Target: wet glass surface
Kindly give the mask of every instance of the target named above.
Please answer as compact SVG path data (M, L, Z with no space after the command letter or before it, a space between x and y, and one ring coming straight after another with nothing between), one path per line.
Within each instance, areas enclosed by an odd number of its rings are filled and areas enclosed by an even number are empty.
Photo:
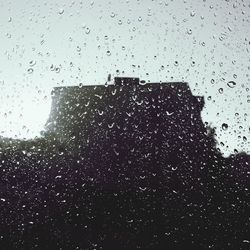
M250 174L249 81L249 3L245 1L173 1L55 1L12 1L0 2L0 102L0 249L106 249L110 250L147 249L248 249L250 244L249 233L249 178Z

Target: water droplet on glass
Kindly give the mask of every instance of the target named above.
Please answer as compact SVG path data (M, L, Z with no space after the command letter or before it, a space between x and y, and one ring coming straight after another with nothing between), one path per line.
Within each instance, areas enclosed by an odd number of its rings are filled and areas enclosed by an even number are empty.
M105 53L109 56L111 55L111 52L109 50Z
M58 13L61 15L64 13L64 9L61 8L61 10L60 8Z
M55 66L53 64L50 66L50 70L53 71L55 70Z
M85 30L85 33L88 34L90 33L90 28L87 27Z
M234 81L229 81L227 84L228 87L233 88L237 85L236 84Z
M174 114L174 112L172 112L166 111L167 116L170 116Z
M225 130L229 129L228 128L228 124L224 123L222 125L222 129Z
M223 88L219 88L219 93L222 94L223 92Z
M170 168L174 171L177 170L177 166L173 166Z
M34 70L31 68L30 68L26 71L30 74L32 74Z
M36 62L37 61L31 60L29 63L30 67L31 67L35 66Z
M191 11L190 14L191 17L194 17L195 16L195 12L193 11Z
M98 114L101 116L102 116L104 112L102 110L98 110Z

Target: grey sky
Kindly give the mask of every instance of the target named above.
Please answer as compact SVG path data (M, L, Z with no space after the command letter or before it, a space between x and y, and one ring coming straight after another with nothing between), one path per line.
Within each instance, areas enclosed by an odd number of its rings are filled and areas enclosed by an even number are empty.
M96 1L48 1L32 0L26 1L14 0L6 1L0 0L0 102L0 133L5 136L30 138L40 134L48 116L51 102L50 93L53 86L87 84L103 84L106 80L108 73L130 76L138 76L144 80L157 81L188 81L194 95L205 95L206 106L202 113L203 120L216 127L218 145L225 155L233 153L235 149L250 153L250 125L249 111L250 99L249 82L250 62L249 58L250 42L249 32L250 24L250 5L248 1L218 1L214 0L166 1L147 0L139 1L100 0ZM221 129L223 122L228 124L228 130ZM228 85L228 81L235 81L235 85Z

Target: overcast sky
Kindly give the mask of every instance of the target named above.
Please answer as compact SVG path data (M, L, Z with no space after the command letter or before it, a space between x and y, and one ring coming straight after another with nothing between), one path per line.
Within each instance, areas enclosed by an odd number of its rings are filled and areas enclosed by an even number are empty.
M226 156L236 150L250 153L250 90L250 62L249 58L250 42L249 32L250 24L250 1L183 0L165 1L141 0L121 1L117 0L77 1L55 0L51 1L31 0L26 1L14 0L0 0L0 102L0 135L21 138L38 136L48 118L51 102L50 92L54 86L86 84L104 84L109 73L122 76L134 76L149 81L188 81L194 95L201 95L205 97L206 105L202 113L203 120L216 127L218 146ZM228 128L223 130L222 123L228 124Z

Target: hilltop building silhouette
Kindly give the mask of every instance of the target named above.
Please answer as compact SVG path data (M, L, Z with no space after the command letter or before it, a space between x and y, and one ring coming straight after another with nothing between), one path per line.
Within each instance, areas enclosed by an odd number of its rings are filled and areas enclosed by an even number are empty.
M47 132L63 144L64 150L73 155L84 155L85 160L89 162L90 169L96 182L101 186L106 183L114 188L121 186L126 189L143 182L148 182L149 175L152 182L163 176L162 172L166 167L165 159L169 158L174 166L178 161L183 172L181 164L186 160L185 151L189 156L192 151L196 161L198 155L202 153L205 145L210 143L206 136L206 130L199 115L204 103L203 97L197 97L193 96L187 83L152 83L148 84L140 83L139 78L115 78L114 84L96 86L58 87L53 90L52 110L46 126ZM195 144L191 141L200 141Z
M136 78L115 78L114 84L87 86L55 87L52 93L52 104L50 116L46 124L46 130L43 137L34 141L12 141L1 145L0 214L1 249L86 249L244 249L249 243L249 220L247 214L249 202L248 182L250 157L243 153L224 159L216 148L212 130L205 127L199 114L204 106L204 97L193 96L187 83L182 82L168 83L146 83Z

